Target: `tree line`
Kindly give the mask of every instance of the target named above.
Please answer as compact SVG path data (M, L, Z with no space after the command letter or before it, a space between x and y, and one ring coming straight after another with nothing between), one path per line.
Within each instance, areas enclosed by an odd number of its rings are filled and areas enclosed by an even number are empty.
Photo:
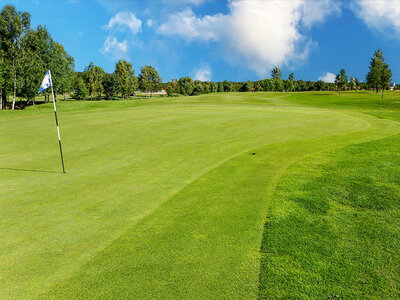
M377 50L371 59L368 73L365 82L361 82L352 76L348 77L344 69L341 69L332 83L327 83L321 80L311 81L296 80L292 72L287 79L283 79L281 71L278 67L273 68L270 78L256 81L234 82L225 80L220 82L193 80L190 76L172 80L163 83L158 71L152 66L145 66L140 69L140 74L136 77L132 64L124 60L118 60L113 73L106 73L102 68L91 63L81 72L74 72L74 58L67 53L61 44L54 41L45 26L39 25L34 29L30 28L30 13L18 11L11 5L7 5L0 11L0 110L9 106L13 110L16 106L16 98L25 99L20 102L22 106L34 104L38 89L46 71L51 69L55 95L63 95L65 101L68 93L74 98L80 100L117 99L125 99L135 95L138 90L150 94L157 92L164 89L168 96L186 95L196 95L223 92L247 92L270 91L280 92L323 91L335 91L369 89L382 92L389 87L392 76L391 70L385 62L382 50ZM45 104L49 97L49 92L44 91ZM10 106L7 101L8 95L13 96Z
M70 86L73 76L74 60L65 50L62 45L54 41L45 26L39 25L34 29L30 29L30 13L17 11L13 5L7 5L0 11L0 109L7 107L7 95L12 95L11 109L15 109L16 101L16 97L22 97L26 99L26 104L30 103L34 104L35 99L41 82L46 71L50 68L53 75L54 88L56 94L65 94L70 91ZM48 96L47 91L45 94L45 102L47 102Z
M92 61L83 72L76 72L74 80L71 87L71 91L73 92L73 98L80 100L90 99L91 100L101 100L104 96L106 100L111 100L119 96L123 99L134 96L138 90L146 93L150 93L158 92L162 86L162 80L155 68L151 66L145 66L141 68L139 76L136 77L131 63L124 60L119 60L116 64L114 73L106 73L100 66L95 66Z

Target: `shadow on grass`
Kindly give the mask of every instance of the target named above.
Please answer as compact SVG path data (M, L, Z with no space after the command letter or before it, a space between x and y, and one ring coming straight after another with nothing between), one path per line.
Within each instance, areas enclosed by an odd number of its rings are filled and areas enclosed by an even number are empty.
M60 171L56 171L40 170L24 169L12 168L8 168L0 167L0 170L16 171L31 172L48 173L62 174L64 173Z

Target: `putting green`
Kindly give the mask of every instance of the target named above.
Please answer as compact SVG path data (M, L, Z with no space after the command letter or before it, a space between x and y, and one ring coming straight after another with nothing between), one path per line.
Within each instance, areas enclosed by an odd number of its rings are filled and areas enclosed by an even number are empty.
M352 111L344 111L306 107L285 101L284 94L257 94L211 95L170 100L156 100L143 103L131 101L112 103L102 102L58 103L67 174L61 174L53 116L50 105L19 112L0 112L0 126L7 128L7 134L0 135L0 266L0 293L7 298L18 298L46 296L53 298L93 297L116 298L128 297L145 298L257 298L260 261L260 246L266 214L272 193L281 175L289 165L307 156L333 148L400 133L399 123Z

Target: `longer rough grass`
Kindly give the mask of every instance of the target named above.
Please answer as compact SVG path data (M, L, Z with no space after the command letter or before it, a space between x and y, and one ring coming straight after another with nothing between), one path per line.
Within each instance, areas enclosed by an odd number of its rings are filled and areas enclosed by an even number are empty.
M288 94L257 93L253 94L226 94L164 100L113 102L60 103L59 111L68 174L53 173L60 169L51 106L42 106L15 113L7 112L0 114L0 125L8 125L8 135L0 135L0 233L3 241L0 247L0 293L8 298L32 297L46 295L56 298L77 297L130 297L134 296L167 298L176 297L256 297L258 293L259 251L265 214L277 181L287 166L308 155L348 144L376 139L399 132L399 124L353 111L349 112L300 106L285 100Z
M264 239L262 245L263 258L261 267L260 298L291 297L299 299L339 297L350 298L377 298L396 299L400 297L400 231L398 225L400 221L400 156L397 150L400 143L400 136L396 136L323 153L305 160L291 167L278 186L265 227Z

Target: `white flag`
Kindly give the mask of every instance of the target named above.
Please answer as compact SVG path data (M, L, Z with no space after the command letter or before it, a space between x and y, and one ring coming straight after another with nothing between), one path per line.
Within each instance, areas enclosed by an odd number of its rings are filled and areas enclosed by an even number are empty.
M38 93L40 94L42 91L50 87L51 85L50 71L49 69L46 73L41 85L41 86Z

